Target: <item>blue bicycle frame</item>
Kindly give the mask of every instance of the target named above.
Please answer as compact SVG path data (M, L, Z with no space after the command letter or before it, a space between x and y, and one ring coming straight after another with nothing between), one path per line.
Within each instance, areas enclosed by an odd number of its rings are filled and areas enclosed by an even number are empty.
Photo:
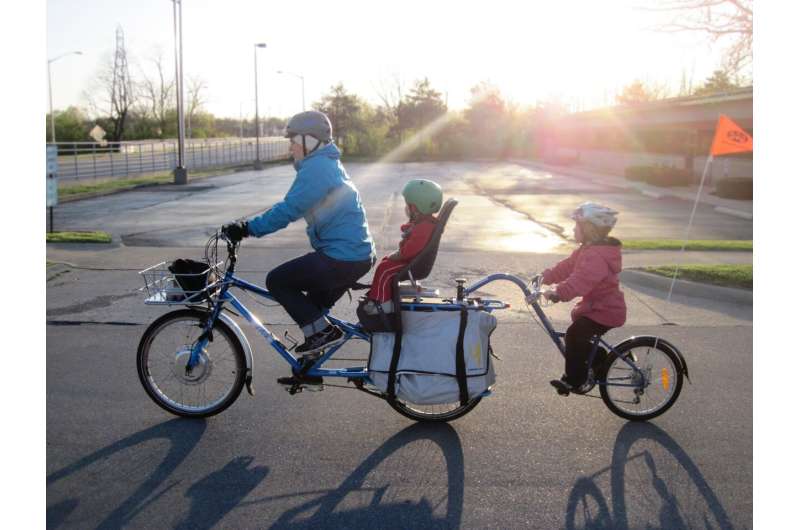
M193 347L187 366L189 371L200 361L200 353L208 344L213 325L227 302L258 331L257 332L288 362L294 372L301 371L301 364L271 332L230 292L230 288L234 287L251 292L268 300L276 301L274 297L265 289L234 276L232 270L228 269L222 281L217 286L219 290L203 333ZM353 338L369 341L371 336L359 326L336 318L326 312L326 317L344 332L344 338L341 343L326 350L305 373L309 376L334 377L362 380L369 376L366 366L329 369L321 366L329 359L346 343ZM487 284L499 280L511 281L522 290L526 297L532 294L524 280L510 274L499 273L488 276L463 290L465 297ZM403 310L452 311L465 308L465 301L451 301L451 303L437 303L411 302L403 304ZM565 356L564 333L556 331L538 303L534 300L532 307L561 354ZM639 375L644 378L643 372L628 359L621 356L612 346L597 336L593 340L593 346L590 354L589 366L594 359L599 343L619 357ZM489 311L509 307L502 302L495 300L481 300L480 305L473 307ZM641 384L634 384L603 381L595 381L599 385L641 387Z
M495 273L465 288L464 293L468 295L489 283L500 280L510 281L519 287L527 297L533 294L524 280L511 274L501 273ZM565 333L556 331L548 318L537 301L533 301L531 305L540 321L561 354L565 357L566 353L564 341ZM592 340L592 347L587 365L591 366L597 353L598 345L603 345L609 353L612 353L628 365L645 381L645 374L632 362L628 358L621 356L614 347L606 342L599 336L594 336ZM598 385L632 387L642 387L642 384L612 382L606 381L595 381Z
M233 308L249 322L290 365L293 371L299 371L301 367L300 363L272 333L229 291L231 287L236 287L275 302L275 298L267 290L237 277L228 269L223 280L215 303L206 324L205 332L194 346L187 368L191 369L199 360L200 351L208 344L210 332L225 303L229 303ZM359 327L326 314L329 320L344 332L344 340L339 344L327 350L323 354L306 373L308 376L341 377L356 379L368 377L366 367L357 367L329 369L319 367L336 353L340 347L352 338L356 338L369 341L369 335Z

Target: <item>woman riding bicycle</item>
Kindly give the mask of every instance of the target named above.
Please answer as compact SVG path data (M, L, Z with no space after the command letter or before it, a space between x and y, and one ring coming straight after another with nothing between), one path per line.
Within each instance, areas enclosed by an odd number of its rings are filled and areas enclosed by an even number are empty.
M303 354L312 353L341 342L344 334L323 315L355 282L369 271L375 260L375 249L358 191L340 162L341 153L332 140L332 127L327 115L318 111L307 111L293 116L288 122L286 132L297 175L283 200L254 218L225 225L221 231L233 242L252 235L259 237L278 231L303 216L308 224L306 231L314 251L285 263L272 270L266 277L266 287L303 331L306 341L294 351Z

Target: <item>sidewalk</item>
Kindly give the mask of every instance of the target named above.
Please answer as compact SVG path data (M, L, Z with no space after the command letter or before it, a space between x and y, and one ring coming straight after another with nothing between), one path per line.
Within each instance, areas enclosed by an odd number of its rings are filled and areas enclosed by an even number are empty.
M552 172L565 174L571 176L614 187L637 190L643 195L657 199L663 197L672 197L694 202L697 195L697 187L681 187L665 188L628 180L622 177L574 166L556 166L525 159L509 159L514 163ZM713 188L706 183L698 201L704 204L714 206L716 211L742 218L752 220L753 216L753 204L752 200L725 199L712 194Z

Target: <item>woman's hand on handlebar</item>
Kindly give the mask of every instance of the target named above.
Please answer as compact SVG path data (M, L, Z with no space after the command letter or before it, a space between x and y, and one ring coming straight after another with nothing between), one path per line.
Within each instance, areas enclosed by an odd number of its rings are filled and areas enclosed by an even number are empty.
M244 238L249 236L248 224L247 221L237 221L222 226L220 231L223 237L232 243L237 243Z

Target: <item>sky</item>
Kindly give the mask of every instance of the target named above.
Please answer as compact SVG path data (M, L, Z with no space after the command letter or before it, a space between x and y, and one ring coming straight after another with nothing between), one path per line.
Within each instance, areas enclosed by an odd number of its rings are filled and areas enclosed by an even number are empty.
M258 50L260 115L288 116L302 109L301 80L276 73L277 69L304 75L307 107L338 82L368 101L378 104L381 87L410 86L417 79L428 77L435 89L441 91L452 109L468 105L471 87L485 80L497 86L505 97L520 105L532 105L541 100L557 98L584 109L609 104L621 87L637 78L677 88L684 73L699 84L720 64L720 47L711 47L701 35L661 33L651 30L665 15L643 9L650 1L491 1L318 2L314 0L275 2L244 0L183 0L184 76L197 75L207 83L206 109L219 116L252 115L254 104L254 42L266 42L267 48ZM149 59L162 50L170 75L174 72L173 10L171 0L139 0L135 2L88 0L47 0L47 59L78 49L83 54L66 56L52 64L53 104L57 110L72 105L87 107L85 95L103 61L114 56L116 25L123 26L131 76L135 79L148 69Z

